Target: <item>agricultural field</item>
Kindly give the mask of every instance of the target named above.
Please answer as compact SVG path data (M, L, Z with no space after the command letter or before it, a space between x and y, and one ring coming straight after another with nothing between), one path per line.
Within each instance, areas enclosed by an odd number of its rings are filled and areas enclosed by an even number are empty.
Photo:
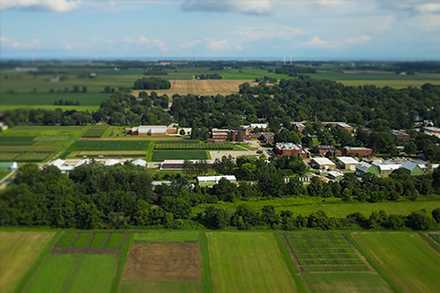
M160 142L155 144L154 149L157 150L233 150L236 148L234 144L230 143L207 143L199 142L195 141L197 142L184 142L180 143Z
M209 206L215 206L224 208L232 211L237 205L244 204L252 208L260 210L266 205L273 205L277 211L285 210L289 210L296 214L307 215L320 210L324 211L329 216L340 217L344 217L355 212L359 212L368 217L372 212L382 210L390 214L395 214L406 215L414 211L424 209L428 212L440 207L440 200L434 197L425 199L421 198L415 201L381 202L374 203L360 202L344 202L339 198L331 198L309 197L295 197L279 199L259 200L237 201L233 203L227 202L221 202L214 204L205 204L197 206L193 210L194 215Z
M128 244L129 234L118 232L89 232L65 231L54 246L47 253L42 256L42 260L22 284L22 290L26 292L47 292L47 287L49 283L51 287L51 292L110 292L119 270L120 260L124 253Z
M92 125L94 126L90 126L83 134L82 137L85 138L98 138L103 136L109 127L108 125Z
M359 232L354 232L352 236L361 251L381 275L388 281L395 291L404 292L438 292L440 285L440 254L426 242L419 234L410 232L377 232L373 233Z
M149 150L150 142L143 140L132 140L110 139L82 139L84 140L79 140L72 144L63 156L68 158L83 157L145 157Z
M17 126L7 130L0 135L0 161L36 162L46 161L55 157L62 152L71 144L80 137L87 127L65 126Z
M433 240L440 245L440 233L428 233L428 236Z
M215 95L227 95L239 92L239 86L244 83L248 82L252 82L252 80L171 80L171 89L165 90L154 90L148 92L155 92L158 94L164 94L170 96L177 95L175 94L182 95L190 94L195 95L209 95L207 96ZM133 91L133 93L136 97L139 93L139 91Z
M281 233L287 243L292 258L301 272L301 276L305 283L311 292L392 292L386 282L373 270L362 256L351 244L343 232L307 232Z
M256 232L243 233L237 232L207 232L209 252L209 262L210 266L213 290L215 292L299 292L295 283L280 251L275 237L272 233Z
M0 231L0 291L6 293L11 292L15 292L19 285L20 281L25 275L29 268L31 268L37 260L40 254L45 248L56 233L50 232L6 232Z
M202 234L197 231L150 231L152 232L140 233L135 234L127 256L127 260L122 274L119 291L123 292L203 292L204 286L209 286L209 274L207 266L204 265L203 256L207 254L206 247L202 243Z
M154 150L152 154L152 160L156 162L160 162L166 160L205 160L209 159L208 154L206 151L202 150L197 150L191 149L193 150Z

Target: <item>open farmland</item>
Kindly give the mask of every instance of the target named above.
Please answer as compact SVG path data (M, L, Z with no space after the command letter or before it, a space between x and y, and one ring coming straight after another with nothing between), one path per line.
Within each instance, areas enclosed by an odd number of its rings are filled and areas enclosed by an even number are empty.
M209 275L208 268L204 264L203 255L207 254L205 250L206 248L201 242L201 234L197 231L152 231L150 232L134 234L134 242L130 247L120 285L120 292L202 292L203 284L209 284L207 279Z
M0 291L6 293L11 292L15 292L18 286L20 281L37 260L40 254L47 245L55 233L49 232L0 232Z
M99 157L103 156L112 157L145 157L149 149L150 142L143 140L118 140L114 139L110 140L104 139L99 140L97 139L84 139L77 141L71 145L64 155L70 158L87 156L88 157Z
M179 143L160 142L155 144L154 149L159 150L232 150L235 148L234 144L228 143L204 143L200 142L190 143L185 142Z
M216 95L227 95L239 92L239 86L244 83L253 81L249 80L171 80L171 88L167 90L154 90L148 92L155 92L159 94L163 94L167 95L172 96L176 94L181 95L209 95L207 96ZM138 95L140 91L133 91L134 95Z
M351 234L356 243L364 254L373 265L392 286L396 291L403 292L437 292L440 287L440 254L430 246L419 234L410 232L377 232L373 233L363 232L356 232Z
M293 279L278 247L277 241L272 233L256 232L243 233L237 232L223 232L213 233L207 232L209 248L209 259L211 272L213 291L218 292L297 292L297 287Z
M0 135L0 161L36 162L46 161L56 156L61 153L74 141L81 136L88 127L66 126L18 126L9 129Z
M42 261L35 269L23 285L23 291L28 292L47 292L47 284L50 284L51 292L110 292L114 281L117 275L120 258L124 253L125 248L128 242L128 234L113 232L85 232L65 231L53 248L44 255Z
M287 242L292 258L300 270L301 275L309 289L314 292L391 292L391 290L384 280L370 267L366 261L347 239L345 235L341 232L308 232L282 233Z
M164 161L165 160L206 160L209 158L207 152L203 150L154 150L152 156L152 160L156 162Z
M91 126L83 133L82 137L87 138L98 138L104 135L104 134L108 128L108 125L93 125L95 126Z

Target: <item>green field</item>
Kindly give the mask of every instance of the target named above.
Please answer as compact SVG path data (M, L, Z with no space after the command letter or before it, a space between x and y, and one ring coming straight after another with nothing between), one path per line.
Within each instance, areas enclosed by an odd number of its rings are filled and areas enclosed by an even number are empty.
M440 208L440 198L436 197L432 197L425 199L419 199L415 201L401 201L395 202L389 201L373 203L363 202L345 202L337 198L331 198L309 197L293 197L280 199L260 200L238 201L232 202L221 202L214 204L203 204L198 206L193 209L193 213L196 214L207 207L212 206L221 207L231 211L237 206L243 204L255 209L260 210L266 205L273 205L277 211L285 210L289 210L296 214L307 215L320 210L324 211L329 216L340 217L344 217L352 213L359 212L368 217L372 212L382 210L390 214L395 214L406 215L414 211L424 209L429 212L436 208Z
M161 292L165 293L184 292L339 292L347 293L363 292L438 292L439 285L440 255L427 235L440 235L439 232L430 232L424 235L413 232L385 232L309 231L287 232L261 231L257 232L185 230L138 230L134 231L78 230L67 230L56 232L16 230L8 228L0 231L0 292Z
M83 133L82 137L89 138L97 138L103 136L108 128L108 125L93 125L95 126L91 126Z
M154 150L152 156L152 160L158 162L166 160L206 160L209 158L207 152L203 150Z
M186 142L182 143L171 143L159 142L161 143L156 143L154 149L157 150L233 150L235 149L235 145L230 143L202 143L198 142L190 143Z
M10 292L15 292L21 279L25 276L26 272L31 268L38 258L40 254L47 245L55 233L49 232L0 232L0 291L5 293Z
M272 233L265 233L251 232L247 233L233 232L220 232L216 233L207 233L209 248L209 257L212 280L213 292L297 292L297 287L282 256L275 238Z
M56 105L55 102L60 99L78 102L80 103L79 110L81 106L98 106L104 101L109 98L109 94L91 93L90 94L86 93L85 94L79 93L66 94L40 93L16 93L12 94L6 93L0 93L0 107L12 105L31 106L33 107L42 105L46 107L53 106L54 109L62 107L63 106ZM78 106L70 106L74 108Z
M438 292L440 285L440 254L434 249L416 233L404 232L386 232L368 233L358 232L351 234L354 240L368 259L387 281L389 281L395 290L401 292Z
M72 151L114 151L135 150L133 151L142 150L147 150L149 143L148 141L136 140L81 140L74 143L71 147Z
M341 232L308 232L283 233L293 259L300 270L301 276L309 289L313 292L392 292L386 283L368 264L347 238L347 235Z
M111 292L114 280L117 276L120 259L124 251L124 247L128 240L127 234L122 233L86 232L64 231L52 249L42 256L42 260L22 285L22 290L26 292L47 292L48 288L48 284L50 284L50 292Z

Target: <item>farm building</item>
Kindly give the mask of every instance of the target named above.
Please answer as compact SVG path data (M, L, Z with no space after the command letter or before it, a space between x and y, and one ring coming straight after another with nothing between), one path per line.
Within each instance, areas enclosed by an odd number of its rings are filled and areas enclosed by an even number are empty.
M221 176L198 176L197 179L199 186L203 186L205 187L212 186L218 183L221 179L225 179L233 183L236 183L237 181L236 177L233 175L223 175Z
M326 174L329 179L333 180L337 180L343 178L344 174L342 172L334 170L330 171L328 171L327 174Z
M262 143L266 145L273 145L274 141L275 134L272 132L264 132L260 134L258 138L261 142Z
M219 142L228 140L231 130L227 129L221 129L213 128L211 131L211 137L212 141L214 141Z
M17 162L0 162L0 171L16 171L18 169L18 165Z
M341 156L336 158L337 160L338 165L343 169L350 171L355 171L357 166L359 163L359 161L352 157Z
M83 160L66 160L58 159L54 161L53 161L48 164L50 166L54 166L58 168L62 173L67 173L72 171L76 168L85 164L87 164L91 161L87 159Z
M241 127L245 129L247 129L256 130L254 129L265 130L269 128L268 123L252 123L248 125L242 125Z
M366 174L370 174L379 175L379 171L377 167L370 164L366 162L360 162L356 167L356 175L361 176L365 175Z
M373 151L371 148L359 147L344 147L343 152L342 152L344 156L361 157L369 157L373 155Z
M141 159L137 159L133 161L130 163L136 166L143 167L145 168L147 166L147 162L145 160Z
M315 152L321 156L329 157L330 156L335 156L337 153L337 151L335 147L330 145L319 145L315 147Z
M6 123L0 122L0 130L3 131L7 130L8 129L8 125L4 124Z
M344 122L322 122L322 125L327 126L333 127L336 128L341 129L350 133L352 133L354 132L354 128L350 125Z
M373 162L373 164L372 165L376 167L378 169L379 173L380 176L385 177L389 176L393 171L397 170L402 167L402 164L394 162Z
M434 136L435 137L440 138L440 128L434 127L424 127L424 133L430 136Z
M428 169L427 165L425 163L419 162L407 161L401 165L401 168L408 170L410 173L410 174L414 176L423 175Z
M323 170L335 169L336 167L335 163L332 162L332 161L325 157L313 157L310 164L313 168Z
M275 147L274 152L279 156L295 157L293 156L304 158L308 156L306 152L302 147L301 145L290 143L277 143Z

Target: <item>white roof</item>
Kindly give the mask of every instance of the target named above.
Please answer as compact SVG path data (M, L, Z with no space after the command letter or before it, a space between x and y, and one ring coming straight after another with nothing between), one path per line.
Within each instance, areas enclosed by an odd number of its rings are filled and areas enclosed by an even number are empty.
M138 127L138 131L144 133L150 132L153 133L162 133L167 131L168 127L169 126L161 125L142 125Z
M356 169L360 171L365 173L369 171L368 170L372 165L366 162L360 162L356 167Z
M131 163L136 166L146 167L147 163L145 160L139 159L137 159L131 162Z
M376 162L372 164L376 166L381 170L379 171L393 171L398 169L401 168L402 164L396 163L378 163Z
M422 169L426 169L427 168L426 164L422 163L419 163L411 161L408 161L404 163L400 166L403 168L411 171L412 170L418 167Z
M104 165L107 166L112 166L116 165L121 164L121 161L116 159L107 159L103 161Z
M214 182L218 183L221 179L226 179L229 181L237 181L236 177L233 175L224 175L220 176L198 176L197 179L200 182Z
M332 161L325 157L314 157L316 158L312 158L312 161L319 165L326 165L335 166L335 165Z
M341 172L337 171L328 171L327 174L334 178L336 178L344 176L345 175Z
M297 144L291 143L277 143L276 146L277 149L284 150L301 150L302 148L302 146Z
M337 157L337 160L344 164L345 165L355 165L359 164L359 161L352 157L342 156L341 157Z
M161 163L164 164L184 164L185 160L165 160Z
M252 123L251 122L250 127L253 129L257 128L264 129L268 128L268 123Z

